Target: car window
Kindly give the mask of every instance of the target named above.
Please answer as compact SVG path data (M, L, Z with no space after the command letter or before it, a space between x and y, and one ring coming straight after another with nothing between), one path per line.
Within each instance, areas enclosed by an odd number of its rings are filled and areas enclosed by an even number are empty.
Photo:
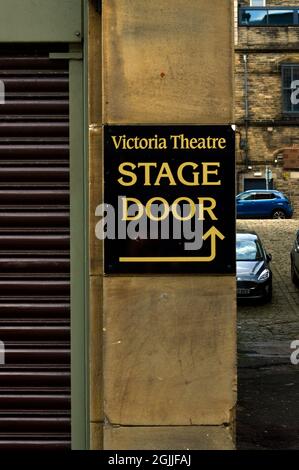
M241 194L237 196L237 200L253 200L255 195L254 193L244 193L242 194Z
M236 247L237 261L255 261L263 259L262 252L262 250L259 243L258 242L254 240L249 240L244 239L240 240L237 240Z
M270 199L280 199L280 197L276 194L272 193L271 195L270 193Z
M269 194L267 193L256 193L255 198L255 200L268 200L269 198Z

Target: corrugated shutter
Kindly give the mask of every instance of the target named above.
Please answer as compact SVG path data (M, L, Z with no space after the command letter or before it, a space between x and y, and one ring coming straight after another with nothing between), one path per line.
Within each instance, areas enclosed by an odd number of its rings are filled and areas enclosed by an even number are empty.
M0 449L55 448L59 449L70 448L70 288L69 215L69 110L68 96L69 88L68 64L67 60L49 60L49 52L63 50L57 46L23 46L18 50L1 45L0 53L0 78L5 84L6 98L5 103L0 105L0 339L5 345L5 365L0 367Z

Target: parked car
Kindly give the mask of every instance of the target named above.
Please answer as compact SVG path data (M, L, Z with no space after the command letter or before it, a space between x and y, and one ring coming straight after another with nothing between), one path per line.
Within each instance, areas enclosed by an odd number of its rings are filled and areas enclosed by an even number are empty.
M236 199L237 205L237 218L267 218L280 219L291 218L293 214L293 209L290 200L281 192L274 190L250 190L239 194Z
M296 235L291 253L291 274L292 282L297 286L299 286L299 230L296 234Z
M266 252L262 245L260 238L255 232L238 232L236 240L237 277L237 295L238 299L263 299L266 301L270 301L272 297L272 272L270 266L272 256Z

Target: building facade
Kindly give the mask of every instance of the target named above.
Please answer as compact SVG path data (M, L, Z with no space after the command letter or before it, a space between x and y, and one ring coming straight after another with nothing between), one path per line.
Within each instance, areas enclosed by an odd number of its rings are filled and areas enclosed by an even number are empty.
M237 191L272 188L284 191L292 200L295 210L295 215L299 213L299 134L298 130L299 118L299 2L288 0L242 0L235 3L235 67L236 77L235 86L237 137Z
M233 0L171 0L144 2L137 0L0 0L0 203L0 354L5 346L5 362L0 364L0 450L31 449L186 449L233 449L235 445L234 427L236 400L236 305L235 276L232 272L175 274L171 269L165 274L138 274L111 275L104 268L103 242L96 235L96 225L99 221L97 209L103 201L104 176L103 163L114 157L103 149L106 126L210 124L226 125L230 132L233 121ZM104 182L114 186L109 172Z

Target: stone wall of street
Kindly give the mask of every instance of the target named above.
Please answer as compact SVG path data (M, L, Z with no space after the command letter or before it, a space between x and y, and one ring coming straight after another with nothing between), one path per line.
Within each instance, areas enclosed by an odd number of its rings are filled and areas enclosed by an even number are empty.
M282 79L281 65L286 63L299 64L299 27L260 27L238 27L238 39L235 45L235 114L239 133L237 139L237 162L238 168L237 191L243 191L243 178L253 178L255 173L261 172L264 178L266 164L271 170L273 175L275 188L286 192L292 201L295 209L295 216L299 215L299 167L291 171L283 167L282 155L285 149L299 146L298 118L288 118L283 114ZM240 146L240 139L245 139L245 74L244 53L247 57L248 77L248 162L245 161L245 151ZM268 0L266 6L294 6L292 0ZM239 2L241 6L249 6L250 2L248 0ZM248 166L253 168L248 170Z
M237 220L237 230L248 231L256 231L260 237L266 251L272 254L271 268L273 273L273 299L270 303L243 302L238 304L238 413L237 424L238 450L298 449L299 437L298 427L299 419L298 396L299 382L298 365L292 364L290 357L293 351L290 344L299 338L299 290L292 282L291 277L290 254L299 227L298 220Z

